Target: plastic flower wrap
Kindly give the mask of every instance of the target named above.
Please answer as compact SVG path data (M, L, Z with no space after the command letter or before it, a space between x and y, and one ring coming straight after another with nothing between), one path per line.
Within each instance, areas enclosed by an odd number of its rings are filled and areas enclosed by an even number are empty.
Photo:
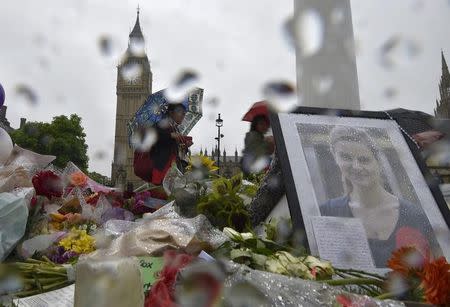
M86 254L94 251L95 249L94 247L95 241L93 237L87 234L86 230L82 230L72 229L70 233L66 237L59 241L58 245L63 247L67 251L72 251L79 254Z

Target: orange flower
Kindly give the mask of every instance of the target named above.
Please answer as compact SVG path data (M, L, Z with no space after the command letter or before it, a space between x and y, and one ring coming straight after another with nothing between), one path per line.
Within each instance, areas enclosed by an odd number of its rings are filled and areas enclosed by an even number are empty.
M432 304L441 305L450 305L450 264L446 261L444 257L441 257L436 260L430 263L425 264L423 272L420 274L422 279L425 290L425 294L427 302Z
M402 247L394 252L393 253L387 264L389 268L398 273L404 276L408 276L410 273L414 273L414 271L421 270L422 266L425 261L425 259L422 254L418 252L416 248L411 246Z
M75 172L70 175L70 181L72 185L77 186L82 186L86 185L88 177L82 172Z

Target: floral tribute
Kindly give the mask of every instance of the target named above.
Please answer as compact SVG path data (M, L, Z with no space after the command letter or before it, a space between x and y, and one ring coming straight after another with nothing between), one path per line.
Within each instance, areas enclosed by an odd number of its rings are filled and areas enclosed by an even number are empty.
M408 287L404 292L398 294L408 297L413 300L420 301L425 301L428 303L439 305L450 305L450 265L444 257L432 260L425 256L414 247L409 246L401 248L393 253L387 265L392 269L391 276L396 276L402 278L407 283Z
M46 196L49 200L53 197L61 197L63 192L63 186L61 178L52 171L42 171L33 176L32 181L34 187L37 195Z

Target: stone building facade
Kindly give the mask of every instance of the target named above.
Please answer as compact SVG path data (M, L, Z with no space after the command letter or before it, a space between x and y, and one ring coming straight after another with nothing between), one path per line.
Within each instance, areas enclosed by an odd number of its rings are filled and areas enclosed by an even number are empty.
M128 142L127 125L138 109L152 92L152 73L149 60L145 51L145 40L141 28L139 18L139 9L134 27L129 35L129 40L128 47L117 68L117 78L116 93L117 97L115 131L114 158L113 157L111 178L112 184L116 186L120 185L125 186L130 183L137 187L144 183L134 174L133 165L133 151L129 146Z

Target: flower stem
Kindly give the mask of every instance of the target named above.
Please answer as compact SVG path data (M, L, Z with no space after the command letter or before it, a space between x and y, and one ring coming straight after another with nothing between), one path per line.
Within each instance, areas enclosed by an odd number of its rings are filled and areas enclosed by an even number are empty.
M367 272L361 270L349 269L345 269L335 268L335 271L339 271L340 272L349 274L356 273L362 274L366 276L370 276L376 278L377 278L383 281L387 279L385 277L378 274Z
M384 293L373 298L381 300L387 299L394 298L396 297L396 294L392 292L388 292Z

